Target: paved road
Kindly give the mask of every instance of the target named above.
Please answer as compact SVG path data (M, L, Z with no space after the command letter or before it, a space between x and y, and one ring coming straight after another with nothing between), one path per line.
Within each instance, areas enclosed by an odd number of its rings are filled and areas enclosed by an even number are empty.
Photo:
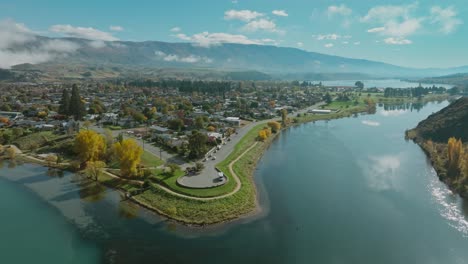
M213 160L210 158L204 163L205 167L198 175L192 176L186 176L181 178L178 182L182 185L189 187L196 188L206 188L218 186L223 184L226 182L219 182L215 180L219 177L217 171L215 167L219 162L226 159L230 155L233 150L235 145L255 126L261 124L265 124L271 121L278 120L278 118L271 118L273 119L262 120L257 122L253 122L241 128L237 129L238 134L232 135L231 140L226 142L228 144L222 146L220 150L213 154L216 158L216 160ZM326 103L321 102L306 108L293 113L288 114L288 117L292 118L296 116L298 113L302 114L306 113L310 110L318 108Z

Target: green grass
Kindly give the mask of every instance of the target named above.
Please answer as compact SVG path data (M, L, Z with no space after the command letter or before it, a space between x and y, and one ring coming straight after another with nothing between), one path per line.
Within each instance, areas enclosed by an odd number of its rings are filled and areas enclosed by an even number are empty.
M157 167L164 164L164 162L155 155L147 151L144 151L141 157L141 164L146 167Z
M67 138L68 136L54 134L53 132L49 131L45 131L41 132L33 133L23 137L21 137L12 142L16 145L22 150L34 150L39 147L45 146L51 142L56 141Z

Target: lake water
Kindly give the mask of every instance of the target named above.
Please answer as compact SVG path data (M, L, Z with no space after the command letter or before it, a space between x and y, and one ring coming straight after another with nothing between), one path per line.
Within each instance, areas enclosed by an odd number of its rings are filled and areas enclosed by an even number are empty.
M266 212L263 216L209 229L192 229L175 224L123 200L119 193L88 182L70 173L59 175L40 166L3 163L0 172L0 206L2 214L0 220L0 257L3 263L205 263L357 263L361 264L388 263L468 263L468 205L457 196L452 194L438 179L419 147L413 143L404 140L404 132L432 113L446 106L447 102L427 104L423 107L379 107L376 114L331 121L310 123L289 129L277 138L260 162L255 177Z
M419 83L408 82L397 79L384 79L382 80L347 80L325 81L321 81L323 85L326 86L350 86L354 87L357 81L362 81L366 88L388 88L386 87L395 88L405 88L418 87ZM437 87L444 87L448 89L453 87L453 85L443 84L428 84L422 83L421 85L424 87L431 87L434 85ZM319 83L320 81L312 81L312 83Z

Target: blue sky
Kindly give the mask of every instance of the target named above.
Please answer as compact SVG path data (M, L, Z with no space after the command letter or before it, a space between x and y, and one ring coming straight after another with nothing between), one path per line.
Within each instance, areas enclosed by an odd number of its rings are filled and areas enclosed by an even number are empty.
M398 65L416 67L447 67L468 65L468 30L464 18L468 18L468 7L465 0L431 1L336 1L314 0L219 0L123 1L89 0L73 1L45 0L41 1L23 0L8 1L0 0L0 20L18 24L38 34L57 37L64 36L76 36L99 40L128 40L135 41L156 40L174 42L193 42L206 48L226 42L255 43L299 48L310 51L342 56L382 61Z

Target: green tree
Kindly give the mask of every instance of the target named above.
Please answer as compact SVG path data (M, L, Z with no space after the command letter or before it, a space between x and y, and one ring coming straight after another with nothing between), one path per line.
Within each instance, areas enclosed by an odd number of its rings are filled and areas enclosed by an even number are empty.
M73 84L72 89L72 93L70 99L69 111L69 115L73 115L74 119L77 120L82 120L82 119L86 112L85 107L80 95L79 89L76 84Z
M188 144L189 150L189 157L192 158L199 158L203 156L206 152L207 150L207 146L206 144L208 139L207 135L203 134L198 131L193 131L191 135L189 137L189 146Z
M177 118L168 121L168 127L173 130L179 131L184 127L184 123L182 119Z
M195 119L195 126L199 129L205 128L204 127L204 120L202 116L197 116Z
M360 81L357 81L355 84L356 87L360 89L363 89L364 87L364 83Z
M67 89L64 89L62 93L62 97L60 103L59 110L58 108L58 113L64 115L68 116L69 115L70 105L70 97L69 93Z
M324 97L325 102L328 104L330 104L332 102L332 98L330 94L330 93L327 92Z
M286 109L284 107L281 111L282 122L283 126L286 126L287 121L287 117L288 113Z

